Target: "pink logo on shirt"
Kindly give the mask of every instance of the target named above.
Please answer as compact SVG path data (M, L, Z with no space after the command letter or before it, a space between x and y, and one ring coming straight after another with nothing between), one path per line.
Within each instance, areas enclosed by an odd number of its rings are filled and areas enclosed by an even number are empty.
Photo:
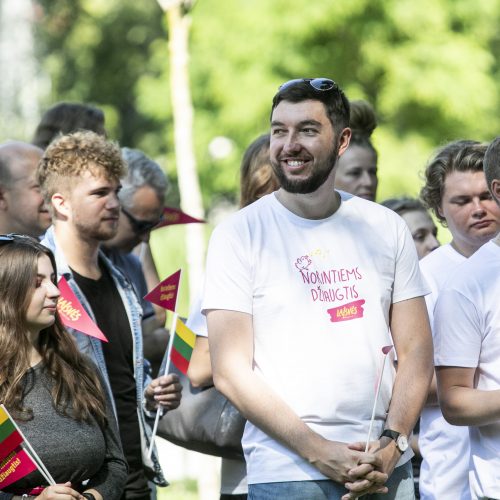
M297 258L296 262L295 263L295 267L299 270L308 270L308 269L312 262L311 258L307 255Z
M326 310L330 315L331 322L335 322L346 321L359 318L362 318L364 313L363 304L365 304L365 299L355 301L336 307Z

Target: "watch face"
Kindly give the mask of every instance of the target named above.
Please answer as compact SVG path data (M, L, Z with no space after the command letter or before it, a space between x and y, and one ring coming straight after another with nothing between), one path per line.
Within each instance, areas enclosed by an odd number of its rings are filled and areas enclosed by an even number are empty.
M405 452L408 448L408 442L407 437L403 435L399 435L399 436L397 439L397 446L401 452Z

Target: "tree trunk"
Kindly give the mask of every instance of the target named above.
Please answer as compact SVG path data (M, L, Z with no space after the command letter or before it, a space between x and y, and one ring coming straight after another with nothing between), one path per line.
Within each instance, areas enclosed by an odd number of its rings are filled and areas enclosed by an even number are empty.
M196 167L193 139L193 108L191 98L189 79L189 55L188 46L190 19L188 15L182 15L180 1L166 9L167 15L169 36L170 80L173 111L175 151L182 211L199 218L204 218L201 192ZM186 224L186 255L188 268L190 303L194 294L198 293L201 287L204 268L204 226L199 224Z

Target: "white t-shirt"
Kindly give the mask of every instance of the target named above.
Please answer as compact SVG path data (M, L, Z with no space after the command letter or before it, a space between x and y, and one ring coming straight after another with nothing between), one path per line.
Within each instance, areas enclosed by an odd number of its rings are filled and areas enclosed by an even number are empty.
M469 500L470 496L468 477L470 448L468 427L451 426L444 418L439 406L427 406L422 411L420 424L419 445L423 460L420 472L419 487L422 500ZM423 275L432 292L425 297L431 326L434 335L434 327L433 322L435 306L440 292L444 284L453 274L455 269L467 259L457 251L448 243L436 249L420 261L420 267Z
M500 390L500 246L490 241L482 247L455 271L454 277L447 282L440 295L435 309L435 366L452 366L477 368L475 387L482 391ZM469 427L470 435L471 458L469 479L473 498L500 498L500 414L497 423L476 427Z
M387 208L341 192L342 202L338 211L327 219L311 220L299 217L287 210L272 193L238 212L215 229L209 246L203 309L224 309L252 314L254 334L254 371L264 378L274 392L309 426L327 439L344 442L366 441L378 377L383 361L382 347L393 343L389 331L389 310L392 303L424 295L427 290L421 278L413 240L403 220ZM249 483L305 480L326 478L317 470L248 421L243 438ZM376 440L382 431L392 392L394 370L391 363L387 363L382 382L372 438ZM399 462L404 464L412 455L408 449Z

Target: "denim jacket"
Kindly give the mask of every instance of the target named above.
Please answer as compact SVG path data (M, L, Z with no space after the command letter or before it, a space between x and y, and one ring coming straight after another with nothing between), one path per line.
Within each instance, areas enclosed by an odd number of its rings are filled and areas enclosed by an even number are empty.
M124 276L105 256L101 250L99 255L113 279L120 295L127 313L133 337L134 369L134 376L136 381L138 417L141 437L141 444L143 464L149 471L147 475L151 477L156 484L164 486L168 484L164 477L160 466L156 449L154 449L151 459L148 458L148 449L151 441L152 431L146 418L152 416L145 410L144 391L151 380L148 370L149 364L143 357L142 334L141 326L142 310L139 300L132 285ZM54 254L56 262L58 277L64 276L72 290L90 317L95 321L93 313L88 302L76 282L63 253L57 244L53 225L47 231L41 243L49 248ZM109 393L116 417L116 410L109 380L101 341L72 329L68 329L76 339L79 349L93 360L102 373L106 389Z

